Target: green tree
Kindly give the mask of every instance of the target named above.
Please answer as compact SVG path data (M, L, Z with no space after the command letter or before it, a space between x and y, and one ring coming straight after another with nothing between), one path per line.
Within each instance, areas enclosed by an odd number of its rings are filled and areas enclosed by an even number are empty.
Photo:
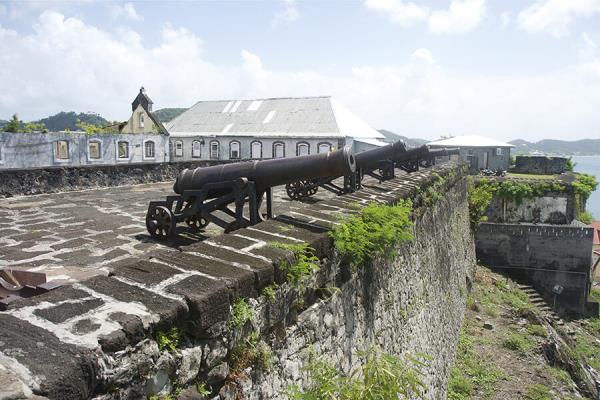
M20 131L21 122L18 117L17 114L14 114L11 119L8 123L3 129L7 132L11 132L15 133Z

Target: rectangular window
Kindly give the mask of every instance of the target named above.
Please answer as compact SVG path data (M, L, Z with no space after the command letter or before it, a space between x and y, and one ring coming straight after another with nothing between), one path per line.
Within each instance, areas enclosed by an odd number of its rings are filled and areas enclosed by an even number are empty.
M143 113L140 112L139 115L139 126L140 128L144 128L144 117Z
M502 154L502 148L497 148L496 150L496 154L497 156L501 156Z
M231 146L230 158L233 159L239 159L240 157L240 144L237 142L233 142L229 145Z
M148 141L146 142L145 143L144 149L145 151L145 158L154 158L155 156L155 145L153 141Z
M89 158L92 159L100 159L101 157L101 143L99 142L90 142L88 148L89 146Z
M210 147L210 158L213 159L218 159L219 157L219 143L217 142L211 142Z
M68 160L69 156L68 141L61 140L56 142L56 158L62 160Z
M175 144L175 156L178 157L182 157L183 155L183 142L181 141L176 141Z
M128 159L129 157L129 144L126 142L120 141L117 146L118 148L118 154L117 154L119 159Z

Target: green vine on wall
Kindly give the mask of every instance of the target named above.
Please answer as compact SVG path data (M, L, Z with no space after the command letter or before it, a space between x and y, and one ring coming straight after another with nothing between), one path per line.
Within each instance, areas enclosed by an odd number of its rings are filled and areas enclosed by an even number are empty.
M403 358L384 353L380 350L374 347L360 355L365 359L364 365L347 375L321 357L317 358L312 353L307 370L311 384L303 389L297 386L290 386L286 392L289 399L296 400L319 400L324 399L357 400L404 399L424 399L426 391L424 380L425 375L424 371L428 364L430 357L423 355L413 356L409 355Z
M409 219L413 209L411 200L403 200L394 205L383 205L375 203L371 203L360 211L360 213L347 217L329 233L334 241L334 245L339 254L348 261L353 268L373 259L378 256L382 256L388 259L393 259L396 253L392 248L396 245L413 239L412 230L413 222Z

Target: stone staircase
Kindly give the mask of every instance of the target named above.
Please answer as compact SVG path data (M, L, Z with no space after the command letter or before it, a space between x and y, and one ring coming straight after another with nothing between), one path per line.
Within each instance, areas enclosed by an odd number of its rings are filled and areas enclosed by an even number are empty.
M552 324L555 324L561 326L565 325L564 321L556 314L540 294L535 288L530 285L526 284L517 284L517 287L523 291L527 294L531 302L539 308L543 316Z

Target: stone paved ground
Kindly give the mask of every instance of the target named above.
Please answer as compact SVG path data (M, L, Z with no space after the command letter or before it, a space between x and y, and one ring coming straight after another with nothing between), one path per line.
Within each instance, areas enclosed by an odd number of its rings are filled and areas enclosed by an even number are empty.
M168 243L157 242L148 235L145 226L145 216L149 201L162 199L172 192L172 182L165 182L51 194L0 199L0 267L6 267L45 272L49 280L79 281L95 275L108 273L108 264L142 254L147 251L167 246L176 247L189 244L222 233L220 228L211 223L201 234L194 234L182 227L182 233L174 240ZM275 213L292 212L299 204L288 200L283 187L278 187L274 193ZM313 199L308 199L309 204L334 196L321 189Z

